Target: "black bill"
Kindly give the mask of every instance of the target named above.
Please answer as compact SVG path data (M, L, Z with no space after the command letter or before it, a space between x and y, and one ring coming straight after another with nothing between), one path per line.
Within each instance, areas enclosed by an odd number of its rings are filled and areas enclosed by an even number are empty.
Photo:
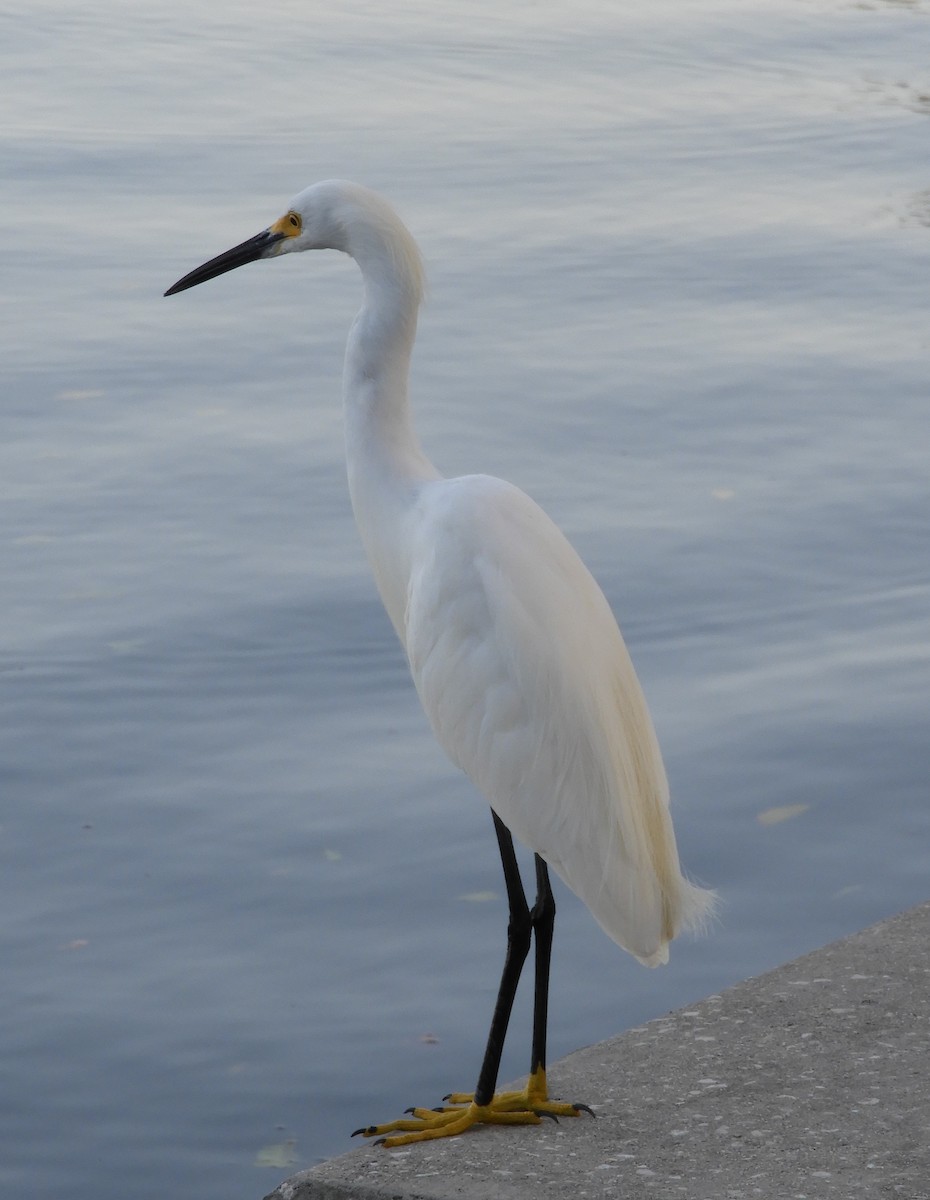
M187 274L166 291L164 295L169 296L195 286L241 266L261 258L277 243L282 240L285 234L266 230L210 260Z

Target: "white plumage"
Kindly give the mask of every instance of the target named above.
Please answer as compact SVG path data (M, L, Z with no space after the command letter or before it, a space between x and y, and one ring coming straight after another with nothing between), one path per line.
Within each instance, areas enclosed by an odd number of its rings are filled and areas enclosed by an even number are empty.
M667 941L703 913L705 894L681 877L669 812L666 780L652 724L626 648L603 593L560 531L531 499L509 484L480 475L424 485L408 522L412 549L404 638L416 687L436 736L450 757L468 774L513 834L547 861L586 904L611 938L650 966L668 960Z
M445 480L423 454L412 425L406 387L423 287L423 270L416 244L391 207L379 196L354 184L328 180L297 195L286 215L256 237L189 274L170 291L179 291L253 259L309 249L334 248L355 257L364 281L364 303L349 333L344 376L347 466L353 509L383 602L408 656L413 681L436 736L451 759L466 772L510 831L554 868L616 942L649 966L667 961L669 941L683 929L701 923L714 897L682 876L669 810L666 777L648 709L620 632L602 591L561 532L532 500L511 484L480 474ZM544 1068L544 1028L536 1040L534 1073Z
M668 961L667 941L705 917L713 896L682 877L669 811L666 777L648 709L616 622L598 585L559 529L529 497L505 481L478 475L443 480L422 453L411 422L406 383L424 277L418 252L408 232L382 199L354 185L329 181L302 192L290 205L309 223L322 205L340 213L325 240L357 258L366 282L366 299L348 340L344 386L348 470L354 511L385 606L408 655L414 682L435 734L449 757L466 772L514 835L553 867L615 941L649 966Z

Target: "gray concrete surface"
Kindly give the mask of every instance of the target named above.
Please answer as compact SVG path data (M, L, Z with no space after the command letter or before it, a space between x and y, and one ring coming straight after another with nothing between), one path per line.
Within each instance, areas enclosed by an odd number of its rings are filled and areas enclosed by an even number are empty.
M571 1055L550 1068L550 1091L592 1105L598 1116L518 1128L477 1127L461 1137L393 1150L365 1147L287 1179L265 1200L520 1200L569 1197L668 1200L730 1200L758 1196L770 1200L892 1200L930 1200L930 907L927 903L694 1005Z

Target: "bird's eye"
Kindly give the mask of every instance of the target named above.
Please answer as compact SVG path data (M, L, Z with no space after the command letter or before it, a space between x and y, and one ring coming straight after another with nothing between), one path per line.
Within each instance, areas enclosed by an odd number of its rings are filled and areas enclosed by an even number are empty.
M289 224L295 233L300 231L301 227L301 217L296 213L290 212L287 219Z

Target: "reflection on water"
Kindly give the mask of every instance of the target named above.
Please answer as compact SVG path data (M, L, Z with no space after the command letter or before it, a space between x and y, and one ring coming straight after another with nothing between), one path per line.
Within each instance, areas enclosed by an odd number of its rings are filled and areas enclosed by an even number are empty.
M362 559L343 480L338 389L343 338L359 295L356 271L334 255L257 266L168 303L160 293L186 269L262 227L313 178L343 174L387 191L406 215L428 257L432 287L416 356L415 389L422 438L444 470L504 473L533 493L572 536L614 602L650 698L668 761L684 861L725 898L721 923L706 940L677 945L668 970L647 973L615 950L574 898L560 892L552 1009L554 1056L601 1038L926 898L927 497L925 63L911 61L927 14L922 5L693 6L670 0L630 13L611 5L325 7L292 4L69 8L50 0L8 20L3 44L5 269L4 435L0 448L6 515L2 701L5 1116L0 1141L3 1194L96 1196L131 1171L135 1198L262 1195L286 1171L346 1148L352 1127L473 1082L503 948L503 900L487 811L434 746ZM516 1077L527 1065L527 997L521 999L502 1073Z

